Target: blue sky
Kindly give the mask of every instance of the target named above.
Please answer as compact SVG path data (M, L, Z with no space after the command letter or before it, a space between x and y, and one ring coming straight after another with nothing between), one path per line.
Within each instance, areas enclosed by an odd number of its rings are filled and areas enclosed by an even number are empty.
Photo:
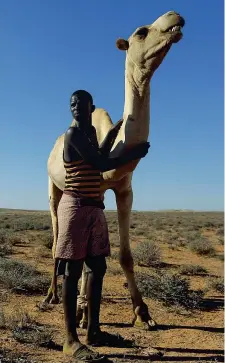
M150 24L159 16L170 10L178 11L186 20L183 40L173 46L163 63L154 75L151 84L151 132L149 138L151 148L148 154L139 164L133 175L134 200L133 209L145 210L176 209L211 210L223 210L223 204L223 45L223 0L201 0L195 1L165 0L157 1L142 0L139 7L137 0L110 1L52 0L7 0L0 3L0 40L1 48L0 67L1 71L0 94L1 105L0 110L1 140L0 145L1 159L0 163L1 169L0 187L1 191L0 207L28 209L48 209L48 183L46 163L52 147L57 137L65 131L71 122L71 115L69 109L69 99L72 92L78 88L86 89L93 94L96 106L106 108L114 122L122 116L124 101L124 69L125 53L116 49L115 42L118 37L127 38L138 26ZM106 192L106 208L115 209L115 199L112 192Z

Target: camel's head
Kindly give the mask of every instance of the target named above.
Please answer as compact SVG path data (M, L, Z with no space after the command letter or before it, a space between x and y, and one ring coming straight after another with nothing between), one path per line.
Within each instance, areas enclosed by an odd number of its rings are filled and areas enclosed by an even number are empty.
M173 43L176 43L180 41L182 37L182 28L185 23L184 19L177 13L173 11L170 11L159 17L153 24L140 27L130 36L128 40L120 39L117 40L117 47L121 50L127 50L127 67L134 71L137 74L140 70L139 78L148 78L152 76L154 72L162 62Z

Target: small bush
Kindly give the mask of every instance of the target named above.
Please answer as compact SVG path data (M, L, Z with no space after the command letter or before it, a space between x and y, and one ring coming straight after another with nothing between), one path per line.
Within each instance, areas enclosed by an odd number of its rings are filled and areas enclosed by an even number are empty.
M6 243L7 244L1 244L0 247L0 257L4 257L8 255L12 254L12 246L10 244Z
M38 324L27 324L29 325L19 326L19 325L14 328L12 332L13 334L14 339L15 339L20 342L24 343L33 344L39 346L47 346L51 344L52 340L52 333L45 328L47 327L36 325Z
M218 278L211 280L209 283L209 287L218 292L222 294L224 294L224 279L222 278Z
M215 250L212 244L207 238L203 237L200 238L192 241L191 241L189 245L190 249L196 253L200 255L204 255L213 256L215 255Z
M29 359L27 354L20 354L14 353L6 349L0 349L0 362L3 363L37 363L37 361L34 361Z
M219 244L224 245L224 238L220 238L222 237L218 238L218 240Z
M170 306L174 305L183 307L187 309L194 309L199 307L203 294L202 290L195 291L191 290L189 286L189 282L184 278L179 275L173 274L160 274L153 276L146 274L141 273L137 273L137 279L136 279L138 287L143 296L162 301L165 305Z
M0 230L0 257L3 257L8 255L12 253L12 242L10 240L10 235L11 235L7 230L1 229Z
M207 274L207 270L201 266L197 265L184 265L186 266L182 266L180 270L180 273L186 275L190 275L194 276L194 275L198 276L199 275L203 275Z
M217 229L216 234L219 236L224 236L224 227L221 227Z
M119 275L123 274L122 268L120 266L116 266L111 264L109 266L108 264L107 271L109 275Z
M119 251L112 251L110 256L110 260L111 259L119 260Z
M0 258L0 283L4 286L8 288L18 292L31 293L42 293L46 290L50 283L50 279L43 275L32 267L23 263L10 259L11 260Z
M136 236L145 236L147 231L146 231L145 227L141 226L138 227L134 229L136 230L134 232Z
M183 231L182 234L183 238L185 238L187 242L188 243L189 243L200 238L201 238L201 234L198 230L197 232L195 231Z
M118 234L110 234L110 245L113 247L119 247L120 245L120 239Z
M49 329L44 326L37 323L27 312L21 311L17 309L14 314L8 317L6 325L10 328L13 334L14 339L20 342L24 343L33 344L39 346L46 346L51 343L52 339L52 333Z
M223 262L224 260L224 254L219 255L215 256L221 261Z
M49 249L51 250L52 249L53 241L53 233L51 231L47 231L42 235L40 237L43 243L43 247L44 246Z
M0 314L0 329L5 329L6 327L6 322L5 315L3 309L1 309Z
M160 249L154 242L150 241L144 241L139 243L133 251L133 255L134 259L138 265L143 266L154 266L159 265L161 258L161 253Z

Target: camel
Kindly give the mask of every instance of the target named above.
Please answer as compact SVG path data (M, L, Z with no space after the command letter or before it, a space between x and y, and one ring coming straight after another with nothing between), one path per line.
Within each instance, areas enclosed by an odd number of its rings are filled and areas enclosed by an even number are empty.
M184 18L174 11L169 11L161 16L150 25L138 27L128 40L118 39L116 43L118 49L126 51L125 70L125 98L123 116L123 122L110 153L110 157L116 157L133 146L148 140L150 128L150 82L154 73L166 56L173 43L177 43L181 40L183 35L181 30L185 23ZM129 235L130 217L133 199L132 182L132 175L140 160L135 160L126 165L102 174L101 193L103 200L106 190L113 190L116 198L120 241L120 263L126 277L133 306L134 317L133 322L134 326L141 329L152 329L157 324L151 317L136 284L134 273L134 264L130 246ZM49 181L49 200L54 240L53 239L52 254L54 259L58 231L57 216L57 208L63 192L65 172L63 162L64 133L56 141L47 161ZM96 108L93 114L93 124L96 129L97 139L100 144L113 124L109 114L102 108ZM78 298L77 317L80 322L80 327L84 328L87 324L87 314L86 290L87 274L84 269L82 275L82 280L80 294ZM45 301L45 302L58 303L55 273Z

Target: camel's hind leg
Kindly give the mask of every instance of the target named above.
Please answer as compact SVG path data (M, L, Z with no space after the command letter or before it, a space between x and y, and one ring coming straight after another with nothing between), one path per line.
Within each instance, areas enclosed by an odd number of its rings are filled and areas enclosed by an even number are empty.
M60 301L59 300L57 292L57 285L56 266L56 262L57 262L54 257L55 256L55 252L58 234L58 228L57 211L58 205L63 193L60 189L58 189L49 177L49 201L51 218L52 222L53 236L53 240L52 253L54 261L54 266L52 278L50 287L49 287L47 295L43 302L44 303L49 303L56 304Z
M81 286L80 291L80 293L77 299L77 314L76 318L77 326L78 327L85 329L87 328L88 322L88 314L87 293L87 288L88 276L89 272L87 272L85 268L85 263L83 267Z
M127 279L128 287L130 291L131 297L133 303L134 317L134 326L143 329L150 329L157 324L152 320L149 314L147 305L143 302L142 297L137 287L134 275L134 266L133 259L130 247L129 235L130 217L133 199L133 194L131 184L122 190L118 188L114 190L116 197L117 206L118 214L119 232L120 238L120 263L123 270Z

